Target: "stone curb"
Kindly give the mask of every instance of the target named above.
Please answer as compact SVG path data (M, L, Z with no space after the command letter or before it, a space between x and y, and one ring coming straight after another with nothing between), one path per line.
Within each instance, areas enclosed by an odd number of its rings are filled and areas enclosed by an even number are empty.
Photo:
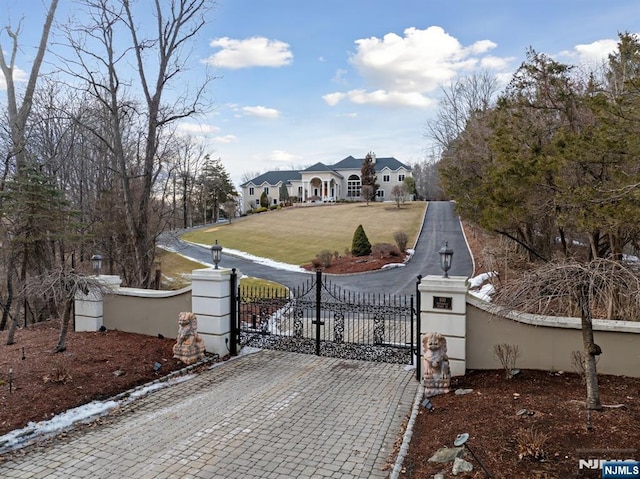
M398 453L394 467L390 475L390 479L397 479L401 472L404 460L408 451L413 432L413 429L415 422L424 393L424 386L420 383L415 397L411 415L404 433L402 444Z

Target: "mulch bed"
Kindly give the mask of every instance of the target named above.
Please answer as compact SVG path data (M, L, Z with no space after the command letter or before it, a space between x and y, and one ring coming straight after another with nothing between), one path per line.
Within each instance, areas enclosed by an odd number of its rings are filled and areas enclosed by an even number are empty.
M429 478L441 471L446 478L453 477L450 463L445 465L428 462L429 458L442 447L452 447L457 434L469 433L469 446L495 478L579 478L600 477L600 471L579 470L579 459L640 459L640 378L599 376L602 404L625 406L587 413L584 404L586 389L580 377L574 373L551 373L543 371L524 370L512 379L506 379L503 371L470 371L463 377L453 378L451 393L431 398L434 409L433 413L421 406L415 422L413 435L401 478ZM454 476L461 478L487 477L479 464L467 450L464 458L473 464L474 471ZM537 458L527 454L528 447L533 450L532 434L537 434L545 441L540 448L541 455ZM459 388L474 389L470 394L456 395L453 391ZM621 449L636 451L617 451Z

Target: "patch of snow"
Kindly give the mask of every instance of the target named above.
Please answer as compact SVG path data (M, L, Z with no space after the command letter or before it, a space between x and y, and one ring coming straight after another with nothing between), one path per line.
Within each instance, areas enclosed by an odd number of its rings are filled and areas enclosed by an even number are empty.
M491 297L495 291L495 288L490 284L486 284L477 290L470 290L468 293L478 298L487 302L491 302Z
M260 257L238 250L224 247L224 252L230 255L250 260L256 263L283 270L298 272L308 273L310 272L299 266L285 263L266 258ZM206 248L210 248L210 245L191 243ZM212 267L214 264L202 263Z
M388 269L404 267L407 265L404 263L388 263L390 264L383 265L381 269Z
M30 422L22 429L14 430L0 437L0 453L9 451L18 447L27 445L37 440L41 440L72 427L76 424L85 424L105 415L117 407L128 404L138 398L157 390L183 382L195 377L195 375L186 375L165 381L153 383L138 389L118 400L96 401L71 409L54 416L50 419L36 423Z
M483 273L479 275L469 279L469 286L471 289L478 288L493 277L499 276L497 272L486 272L488 273Z

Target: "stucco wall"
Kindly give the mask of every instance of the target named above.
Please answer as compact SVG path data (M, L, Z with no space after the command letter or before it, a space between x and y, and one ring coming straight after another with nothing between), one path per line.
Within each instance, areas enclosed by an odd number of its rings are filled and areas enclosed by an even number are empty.
M496 369L502 366L493 356L493 345L504 343L518 346L521 355L517 362L516 368L574 372L571 362L571 351L582 350L581 326L579 318L558 318L523 314L500 316L491 313L487 303L468 295L467 306L466 369ZM640 377L640 322L593 320L594 340L601 347L603 352L597 365L598 373L626 376Z
M127 332L137 333L154 336L161 334L168 338L176 338L178 330L178 313L185 311L191 311L191 286L175 291L160 291L129 288L120 288L113 294L106 296L104 300L104 326L108 329L115 329Z

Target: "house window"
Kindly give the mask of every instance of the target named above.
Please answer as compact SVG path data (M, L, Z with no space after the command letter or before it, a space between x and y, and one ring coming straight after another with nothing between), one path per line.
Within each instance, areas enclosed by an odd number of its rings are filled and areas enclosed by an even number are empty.
M259 199L255 199L255 204L256 206L260 206L260 201Z
M398 180L399 182L403 182L405 178L405 175L403 174L399 174L398 176Z
M390 175L383 175L383 182L390 182Z
M384 190L377 190L376 195L376 197L380 198L384 198Z
M358 198L361 194L360 189L361 191L361 183L360 178L356 175L352 175L348 178L347 189L347 197L354 198Z
M273 204L276 205L278 204L278 199L273 198L275 199L273 199Z
M269 187L264 187L264 190L263 190L265 194L269 195Z
M253 196L255 193L254 187L249 187L249 196Z

